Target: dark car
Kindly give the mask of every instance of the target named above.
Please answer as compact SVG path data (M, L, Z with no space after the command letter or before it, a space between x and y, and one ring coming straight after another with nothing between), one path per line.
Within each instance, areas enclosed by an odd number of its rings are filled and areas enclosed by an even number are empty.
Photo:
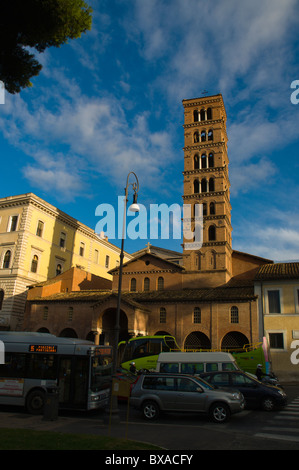
M287 397L284 391L278 387L265 384L259 381L249 374L241 371L225 371L223 372L216 372L202 373L200 376L209 383L221 389L227 388L240 390L239 391L243 394L247 408L256 407L260 407L269 412L277 407L285 406L287 402Z

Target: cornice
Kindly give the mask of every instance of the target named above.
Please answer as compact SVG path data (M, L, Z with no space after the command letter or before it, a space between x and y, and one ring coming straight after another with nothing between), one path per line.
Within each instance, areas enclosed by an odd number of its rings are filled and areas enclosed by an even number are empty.
M207 142L200 142L193 144L195 145L190 145L183 147L184 152L185 151L201 149L201 150L204 149L212 147L221 147L225 146L226 148L226 143L225 141L219 142L209 141L205 141Z

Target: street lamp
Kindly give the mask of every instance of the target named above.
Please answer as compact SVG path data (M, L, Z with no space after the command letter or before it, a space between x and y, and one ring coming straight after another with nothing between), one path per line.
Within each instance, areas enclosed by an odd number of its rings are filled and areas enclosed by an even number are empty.
M126 187L125 189L124 210L123 223L122 236L119 271L118 293L117 306L116 319L115 330L114 359L113 372L115 375L117 366L117 358L119 338L120 326L120 311L121 297L122 277L122 273L124 253L124 242L126 227L126 215L128 199L128 192L129 186L132 186L134 193L133 198L133 202L129 209L132 212L139 212L140 209L137 203L137 199L139 188L139 182L137 177L134 172L130 172L127 177ZM130 174L135 177L135 182L129 183Z
M122 236L120 259L119 272L118 292L117 305L115 328L113 352L114 359L113 364L113 375L116 376L118 353L118 348L120 328L120 310L121 300L122 278L122 273L124 253L124 242L126 227L126 217L128 198L128 194L129 186L132 186L134 192L133 197L133 202L129 209L132 212L139 212L140 209L137 203L137 199L139 188L139 182L137 177L134 172L130 172L127 177L125 192ZM117 422L119 418L118 416L117 401L117 396L113 394L111 389L111 413L114 417L114 421ZM129 179L132 174L135 178L135 181L133 183L129 183Z

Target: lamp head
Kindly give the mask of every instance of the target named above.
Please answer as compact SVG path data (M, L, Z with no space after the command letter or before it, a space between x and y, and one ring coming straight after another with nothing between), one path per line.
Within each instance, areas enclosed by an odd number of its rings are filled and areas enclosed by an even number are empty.
M133 202L131 206L129 207L129 211L134 212L139 212L140 210L140 208L138 204L137 203L137 193L135 192L133 196Z

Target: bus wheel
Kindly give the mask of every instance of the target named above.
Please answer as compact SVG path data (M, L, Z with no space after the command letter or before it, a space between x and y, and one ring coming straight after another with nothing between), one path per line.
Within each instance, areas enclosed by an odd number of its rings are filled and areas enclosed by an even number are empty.
M45 394L46 393L41 390L34 390L28 394L26 402L26 407L29 413L36 415L42 414L43 412L44 407L45 403Z

